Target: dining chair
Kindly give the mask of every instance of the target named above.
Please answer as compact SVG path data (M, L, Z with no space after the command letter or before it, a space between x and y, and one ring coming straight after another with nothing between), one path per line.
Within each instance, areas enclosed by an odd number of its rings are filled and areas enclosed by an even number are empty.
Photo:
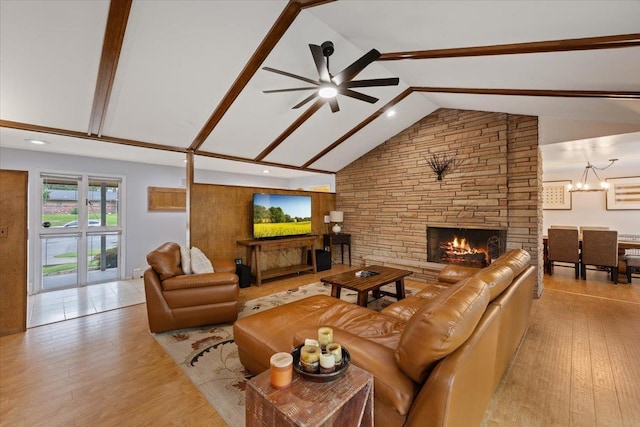
M572 229L564 228L550 228L548 231L548 252L547 256L548 262L548 273L553 276L554 262L574 263L575 277L578 280L580 272L580 256L578 232L577 226Z
M627 283L630 284L632 283L632 273L640 273L640 249L626 249L625 252L624 258L626 265L626 271Z
M605 268L610 271L611 279L615 285L618 283L618 232L614 230L593 230L585 229L582 236L581 267L581 271L582 279L586 280L586 266L590 265Z
M603 226L580 226L580 235L582 235L584 230L609 230L609 227Z

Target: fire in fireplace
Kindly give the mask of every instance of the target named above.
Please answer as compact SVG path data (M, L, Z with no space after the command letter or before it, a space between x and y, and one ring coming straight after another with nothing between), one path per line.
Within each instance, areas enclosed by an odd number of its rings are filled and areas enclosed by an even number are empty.
M506 229L490 229L429 226L427 230L427 261L441 263L477 267L485 267L494 259L503 253L506 243Z

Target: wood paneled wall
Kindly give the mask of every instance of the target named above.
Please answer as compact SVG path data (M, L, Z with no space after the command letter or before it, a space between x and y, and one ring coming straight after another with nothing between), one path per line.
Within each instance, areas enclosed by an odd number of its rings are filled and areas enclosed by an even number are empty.
M253 213L252 202L254 193L265 193L303 195L312 195L312 215L313 233L320 236L317 241L316 248L322 248L322 234L326 232L324 221L324 215L328 215L330 210L335 209L335 193L327 193L254 187L232 186L194 183L191 188L190 237L191 246L199 247L209 258L227 257L236 258L242 258L246 265L248 256L246 247L236 244L238 240L252 239L252 223ZM288 256L284 254L280 259L269 260L269 268L279 267L286 264Z
M28 171L0 170L0 336L26 331L27 299L27 207Z

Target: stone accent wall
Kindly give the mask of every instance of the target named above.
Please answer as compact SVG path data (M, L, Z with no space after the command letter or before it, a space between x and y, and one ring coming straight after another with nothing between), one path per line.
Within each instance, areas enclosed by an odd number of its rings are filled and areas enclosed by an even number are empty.
M433 281L443 265L426 262L426 228L430 223L464 227L507 227L507 248L521 247L530 252L535 265L542 265L542 212L539 196L541 192L541 158L538 146L538 122L536 117L474 111L439 109L338 172L336 176L336 208L345 212L343 232L352 234L352 253L356 266L375 263L401 267L414 271L414 280ZM459 164L439 182L427 162L430 153L445 153L456 156ZM542 292L542 270L538 269L537 296Z

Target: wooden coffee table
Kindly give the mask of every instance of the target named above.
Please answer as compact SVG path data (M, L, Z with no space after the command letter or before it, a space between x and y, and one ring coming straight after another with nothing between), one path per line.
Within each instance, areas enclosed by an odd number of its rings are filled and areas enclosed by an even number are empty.
M394 297L398 300L405 298L404 277L411 275L411 271L397 269L376 265L372 265L363 268L325 277L320 280L324 283L332 285L331 297L340 298L342 288L358 291L357 304L364 307L367 307L368 292L373 291L374 297L378 298L382 295L386 295ZM380 290L381 285L382 286L394 282L396 283L396 294ZM367 277L357 277L355 273L363 270L374 271L379 274Z

